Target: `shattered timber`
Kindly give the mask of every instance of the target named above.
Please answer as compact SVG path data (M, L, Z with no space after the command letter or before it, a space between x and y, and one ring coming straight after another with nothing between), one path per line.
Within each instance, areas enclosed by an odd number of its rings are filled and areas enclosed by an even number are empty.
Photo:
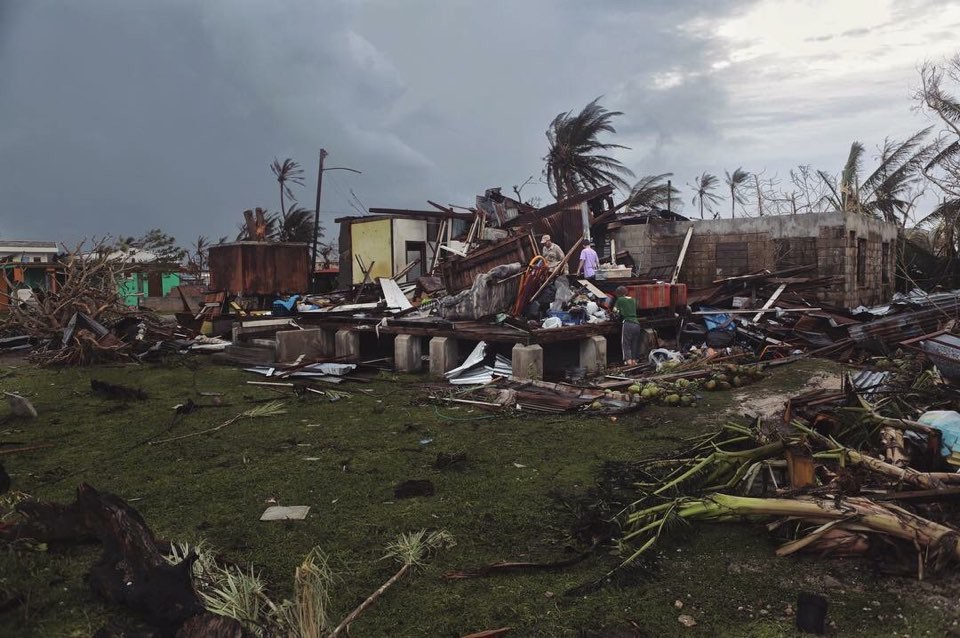
M372 215L340 219L340 287L319 293L305 244L244 240L212 247L207 288L173 293L177 313L124 302L116 287L132 265L100 248L66 250L51 271L51 288L24 296L4 269L7 313L0 328L0 386L11 409L0 427L0 540L5 546L0 583L0 627L14 633L178 636L465 635L672 635L698 628L720 635L778 635L795 630L869 635L892 624L905 633L950 631L958 621L956 565L960 562L960 291L922 291L897 278L897 228L850 213L696 222L662 209L628 210L604 187L537 209L488 189L470 209L432 204L430 210L371 209Z

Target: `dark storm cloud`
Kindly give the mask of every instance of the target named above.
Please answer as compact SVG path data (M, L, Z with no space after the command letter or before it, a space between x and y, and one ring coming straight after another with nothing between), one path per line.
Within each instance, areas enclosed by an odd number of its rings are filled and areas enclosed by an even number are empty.
M273 157L296 157L305 167L307 186L299 192L301 202L312 208L317 150L330 150L329 164L362 169L363 175L328 172L324 184L324 219L329 229L335 215L356 214L351 189L369 206L425 207L427 198L465 205L487 186L509 187L541 172L546 126L557 113L577 109L601 94L605 105L626 114L616 122L620 142L633 147L622 159L638 173L672 170L694 174L726 153L767 152L755 145L778 127L813 126L819 106L843 110L829 115L844 118L880 102L863 98L874 88L866 78L859 92L841 90L828 101L833 85L817 86L817 94L792 97L782 86L831 61L829 51L809 53L802 63L765 54L738 61L730 39L717 34L717 26L753 10L758 2L575 0L490 1L292 0L278 3L251 0L83 1L0 1L0 185L3 197L0 235L71 240L87 235L136 234L160 226L186 242L199 234L233 236L244 207L277 208L276 184L267 167ZM932 11L919 0L911 12L895 7L893 17L907 25ZM844 41L874 37L867 23L850 31ZM547 196L544 184L534 183L523 194ZM758 78L769 83L770 91L757 89Z

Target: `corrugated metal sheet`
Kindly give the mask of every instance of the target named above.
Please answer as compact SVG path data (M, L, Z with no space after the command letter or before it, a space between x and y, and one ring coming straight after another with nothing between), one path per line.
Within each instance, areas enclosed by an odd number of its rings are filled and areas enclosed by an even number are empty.
M211 288L234 294L253 295L266 295L300 293L307 289L309 250L307 243L240 242L210 246L209 255L209 265L211 277Z
M867 396L890 389L887 383L894 377L893 373L867 370L862 370L852 378L853 385L860 393Z
M941 372L944 376L953 380L960 379L960 336L945 334L921 342L921 346L928 358Z

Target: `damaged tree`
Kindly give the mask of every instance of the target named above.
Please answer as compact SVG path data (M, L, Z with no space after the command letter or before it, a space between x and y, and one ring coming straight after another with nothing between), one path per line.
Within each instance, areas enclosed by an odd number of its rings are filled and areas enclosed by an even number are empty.
M62 273L50 290L37 292L25 303L13 298L9 306L9 315L0 326L0 332L28 336L40 345L31 353L32 360L45 365L82 365L125 358L130 354L130 345L116 336L111 329L123 320L136 318L136 322L158 327L159 321L152 314L125 306L119 296L118 283L129 266L126 256L117 256L108 240L96 240L88 251L85 241L66 251L58 266ZM15 285L7 279L8 288L15 289Z
M216 635L223 636L246 636L238 622L207 612L193 586L191 569L196 556L189 555L175 566L166 560L153 534L139 513L117 496L97 490L85 483L77 489L76 500L68 505L62 505L27 501L19 504L17 510L22 519L19 523L0 529L0 538L7 540L31 539L43 542L80 542L95 538L103 545L103 553L90 570L88 581L94 593L105 600L132 609L163 635L184 638Z

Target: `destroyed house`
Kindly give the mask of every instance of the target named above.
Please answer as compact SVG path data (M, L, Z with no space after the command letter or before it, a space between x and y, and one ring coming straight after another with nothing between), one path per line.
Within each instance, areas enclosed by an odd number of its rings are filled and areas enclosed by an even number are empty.
M691 221L666 221L655 218L619 219L607 225L607 236L616 241L617 250L627 251L641 272L672 266L676 263L688 231L692 231L679 279L693 288L708 288L718 280L766 270L773 272L808 267L812 276L829 280L830 284L810 292L810 297L821 303L844 307L878 304L888 300L894 292L898 230L897 225L853 213L832 212L750 218Z
M451 210L416 210L381 208L370 208L371 215L336 218L340 228L339 243L340 251L340 285L346 287L379 278L393 278L399 273L403 273L402 282L412 282L424 274L430 273L442 250L456 251L454 238L462 235L473 217L473 213L458 213Z
M13 240L0 239L0 311L6 307L16 290L49 290L56 286L57 261L58 247L56 242ZM20 293L17 297L22 298L30 293Z

